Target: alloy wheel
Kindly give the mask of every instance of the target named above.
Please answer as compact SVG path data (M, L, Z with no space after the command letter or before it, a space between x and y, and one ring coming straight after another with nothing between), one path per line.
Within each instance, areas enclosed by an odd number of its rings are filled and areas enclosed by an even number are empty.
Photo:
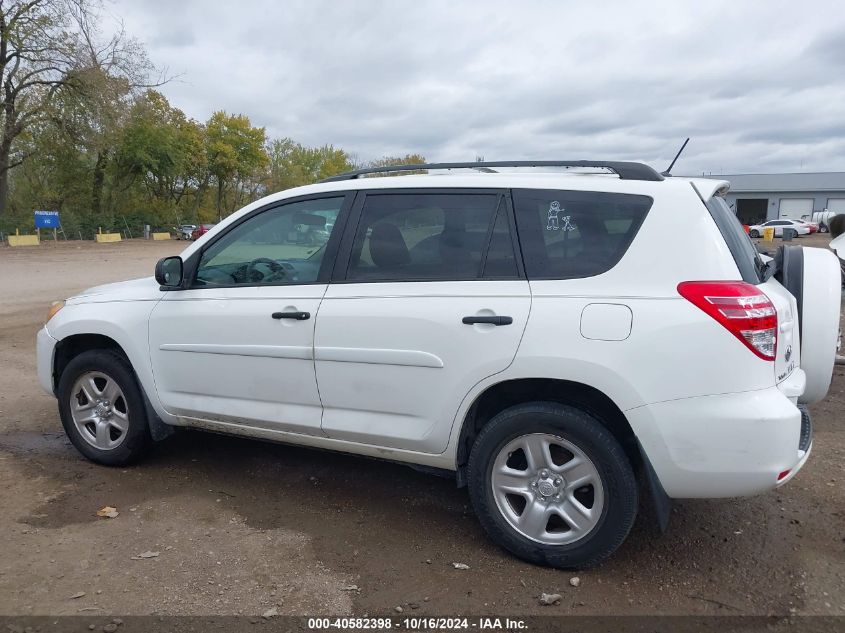
M599 471L594 463L581 448L560 436L539 433L525 435L512 439L503 446L493 462L490 483L498 509L512 528L527 538L542 544L551 545L571 544L584 538L597 526L605 506L605 495Z
M129 418L128 407L123 391L114 379L102 372L90 371L83 374L75 381L70 398L70 412L77 431L88 444L100 450L110 450L119 447L126 437L129 427Z

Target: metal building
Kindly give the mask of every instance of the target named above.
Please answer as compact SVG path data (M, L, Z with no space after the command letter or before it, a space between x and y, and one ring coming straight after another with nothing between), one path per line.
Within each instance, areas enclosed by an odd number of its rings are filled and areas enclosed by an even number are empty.
M800 173L712 175L706 176L711 178L731 181L731 188L726 198L730 206L735 209L738 217L744 224L751 224L782 217L797 218L809 218L815 213L827 210L836 213L845 213L845 172Z

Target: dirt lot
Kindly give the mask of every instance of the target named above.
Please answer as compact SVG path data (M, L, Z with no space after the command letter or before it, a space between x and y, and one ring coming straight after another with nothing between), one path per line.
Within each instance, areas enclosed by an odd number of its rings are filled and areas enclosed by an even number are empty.
M275 606L280 614L393 614L396 605L413 614L779 614L845 614L845 372L838 366L829 397L813 409L816 432L813 458L794 481L780 491L747 500L675 502L669 532L661 538L643 517L622 549L599 569L579 573L580 587L569 586L573 574L524 564L491 545L472 516L465 490L457 490L452 481L418 473L404 466L342 455L193 432L182 433L164 443L143 464L121 470L86 463L63 436L54 401L36 385L34 338L50 302L96 284L150 274L158 257L180 251L180 243L128 242L117 244L70 243L21 249L0 248L0 515L0 615L260 614ZM564 594L560 606L540 607L537 598L542 591ZM117 519L97 519L95 511L108 504L119 509ZM454 570L452 562L466 562L470 570ZM804 244L827 242L820 237L800 240ZM157 557L135 559L143 552L159 552Z

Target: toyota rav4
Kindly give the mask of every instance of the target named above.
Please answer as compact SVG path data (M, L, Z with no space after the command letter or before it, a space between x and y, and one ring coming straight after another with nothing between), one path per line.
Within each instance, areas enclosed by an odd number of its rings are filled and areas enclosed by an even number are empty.
M73 444L85 457L107 466L128 464L177 427L189 427L383 458L453 473L459 485L465 485L480 522L494 541L527 561L561 567L596 565L621 545L634 523L640 497L645 495L664 529L671 498L752 496L784 484L802 468L812 448L811 421L804 405L824 398L831 380L839 321L840 271L832 252L786 245L772 258L760 256L724 200L728 181L666 177L638 163L546 161L542 162L415 165L355 172L262 198L228 217L177 256L162 259L153 277L95 287L51 307L47 323L37 336L38 373L43 389L57 397L62 425ZM395 178L379 172L429 171Z

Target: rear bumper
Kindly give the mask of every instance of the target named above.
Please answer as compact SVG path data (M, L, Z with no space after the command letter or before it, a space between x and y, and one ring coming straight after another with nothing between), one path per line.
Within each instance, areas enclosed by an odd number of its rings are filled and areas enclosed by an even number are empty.
M754 495L770 490L789 481L805 463L811 448L811 434L802 439L802 411L779 388L774 387L756 391L681 399L639 407L625 413L668 496L675 498L712 498Z
M38 380L40 385L44 391L51 395L55 395L53 380L53 367L55 347L58 341L52 337L45 326L37 333L36 342L36 350L37 372Z

